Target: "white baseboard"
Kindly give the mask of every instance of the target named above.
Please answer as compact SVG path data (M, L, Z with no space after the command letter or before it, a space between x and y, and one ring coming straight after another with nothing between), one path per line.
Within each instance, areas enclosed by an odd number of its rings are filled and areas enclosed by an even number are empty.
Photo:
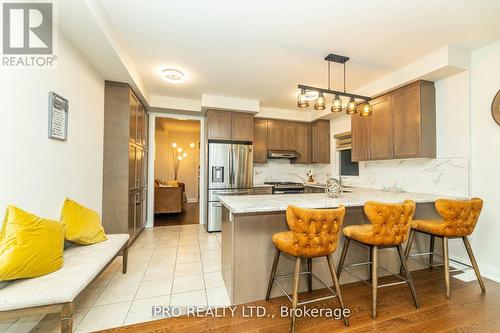
M484 263L478 262L479 269L482 277L486 278L493 281L500 283L500 268ZM467 282L470 281L475 280L475 276L473 270L463 273L463 277L460 277L461 273L455 277ZM451 259L457 260L466 263L470 263L469 258L464 258L456 256L450 256ZM474 278L473 280L470 274L474 274Z

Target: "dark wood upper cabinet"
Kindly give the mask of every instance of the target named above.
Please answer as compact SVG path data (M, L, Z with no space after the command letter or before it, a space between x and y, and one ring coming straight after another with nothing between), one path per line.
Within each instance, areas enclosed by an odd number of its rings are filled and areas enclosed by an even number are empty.
M295 150L299 153L299 157L291 162L293 163L302 164L307 164L311 162L311 126L308 124L297 124L295 127Z
M435 100L435 91L433 83L425 81L420 81L397 90L392 95L392 103L394 126L393 138L394 144L394 158L410 158L427 157L431 158L436 157Z
M374 111L370 117L370 125L369 160L381 160L393 158L393 145L392 130L393 124L392 113L390 105L390 96L385 95L372 100L371 103Z
M148 156L147 152L148 120L147 110L138 97L130 88L127 83L123 83L106 81L105 88L104 131L102 217L103 225L107 232L114 233L129 233L131 243L142 229L146 221L147 216L145 208L147 204L147 182ZM141 210L137 210L138 205Z
M232 140L241 141L246 141L251 142L254 140L253 123L253 114L247 114L243 113L239 114L235 113L231 113L231 126L232 132L231 136Z
M216 111L211 110L207 112L208 120L208 139L215 140L231 140L232 125L231 114L230 112Z
M283 123L282 126L281 148L283 150L295 150L296 148L296 125L293 123Z
M254 125L253 130L254 130L253 153L253 163L267 163L267 146L268 142L267 135L267 120L259 120L254 120Z
M411 158L436 158L436 135L435 92L434 83L426 81L417 81L380 96L372 100L373 114L369 117L364 118L357 115L351 116L352 134L352 157L354 161Z
M313 122L311 129L312 145L312 163L330 163L330 122L327 120L320 120Z
M129 138L132 142L136 142L137 136L137 127L138 111L138 107L139 103L137 99L134 94L130 91L129 98L129 109L130 107L129 113L130 121L129 119L130 124L129 131Z
M247 113L223 111L209 110L207 113L208 137L209 140L217 140L238 141L253 142L253 114Z
M272 121L270 121L269 123L268 121L267 134L268 141L267 146L267 148L271 150L281 150L282 148L283 127L281 123Z
M370 121L368 117L364 117L360 116L358 111L358 113L351 116L351 146L352 144L351 159L354 161L364 161L369 160L369 153L370 131ZM362 107L360 105L359 109Z

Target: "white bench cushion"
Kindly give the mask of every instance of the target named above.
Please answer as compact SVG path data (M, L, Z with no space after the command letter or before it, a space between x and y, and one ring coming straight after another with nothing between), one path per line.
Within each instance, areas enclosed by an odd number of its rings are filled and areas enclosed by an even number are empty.
M64 263L62 268L49 274L35 278L17 280L9 282L0 289L0 311L12 310L47 305L65 303L73 301L78 294L88 285L111 260L129 239L129 234L107 234L108 240L93 245L83 246L74 246L64 251Z

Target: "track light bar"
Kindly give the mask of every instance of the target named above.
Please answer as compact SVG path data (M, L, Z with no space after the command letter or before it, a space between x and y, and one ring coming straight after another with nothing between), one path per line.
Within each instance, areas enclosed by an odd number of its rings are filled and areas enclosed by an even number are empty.
M369 101L373 98L366 96L353 94L345 92L338 91L327 89L315 87L299 84L297 88L301 89L320 92L328 94L338 95L347 97L351 98L359 99L367 101Z

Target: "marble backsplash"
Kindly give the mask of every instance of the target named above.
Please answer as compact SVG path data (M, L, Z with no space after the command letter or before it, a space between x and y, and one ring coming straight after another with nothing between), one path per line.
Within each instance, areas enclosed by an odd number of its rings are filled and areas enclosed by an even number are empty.
M425 159L390 160L391 161L379 161L359 162L360 173L359 180L351 182L353 185L370 188L379 188L390 187L399 188L405 191L421 193L433 193L460 196L468 196L469 189L468 168L468 159L465 157L455 157L451 158Z
M258 184L266 182L274 182L278 181L285 182L297 182L302 183L308 180L308 178L306 174L308 170L311 170L315 176L315 180L319 182L326 182L327 174L332 174L331 164L312 164L308 165L300 164L291 164L289 160L283 159L271 159L265 164L254 164L254 183Z

